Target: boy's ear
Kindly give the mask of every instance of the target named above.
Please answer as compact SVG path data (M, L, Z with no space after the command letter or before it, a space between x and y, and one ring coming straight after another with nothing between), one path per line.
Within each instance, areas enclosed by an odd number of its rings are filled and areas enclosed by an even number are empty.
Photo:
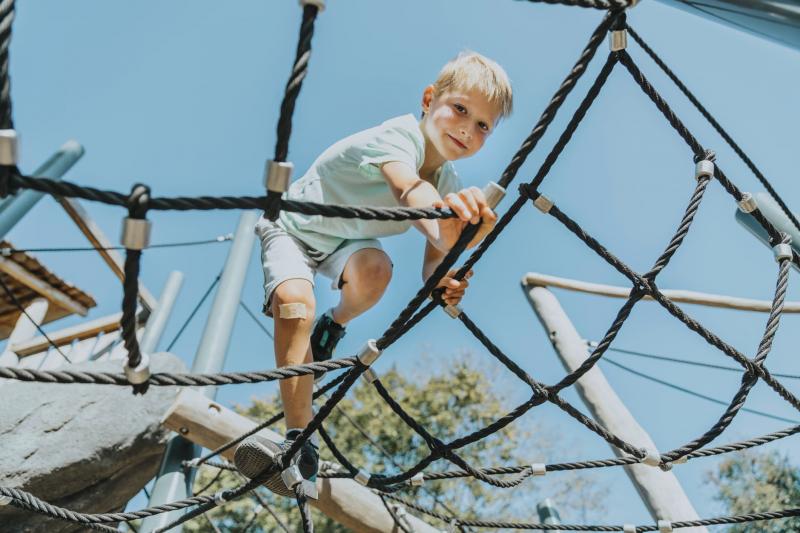
M422 113L428 113L434 94L434 90L435 90L433 85L428 85L423 92L421 103L422 107Z

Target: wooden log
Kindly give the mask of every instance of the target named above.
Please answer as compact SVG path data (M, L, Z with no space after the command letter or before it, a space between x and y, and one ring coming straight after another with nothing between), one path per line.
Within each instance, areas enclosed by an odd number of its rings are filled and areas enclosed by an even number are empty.
M183 389L163 419L162 424L194 443L209 449L214 449L251 430L256 426L254 422L209 399L199 392L191 389ZM369 490L350 479L317 479L319 500L310 500L312 505L330 517L354 531L374 533L394 533L400 531L378 496ZM408 513L406 517L415 533L441 533L436 529ZM283 440L282 436L265 428L258 434L277 442ZM227 459L233 461L234 447L220 454Z
M694 304L720 308L761 312L771 312L772 301L750 299L711 294L685 290L660 289L661 293L672 302ZM630 288L593 283L536 273L529 273L522 277L522 285L527 286L556 287L568 290L617 298L628 298L630 294ZM785 302L783 313L800 313L800 302ZM645 300L653 300L649 295L644 297Z
M48 334L48 336L56 346L62 346L71 343L76 340L82 340L118 330L120 325L121 312L114 314L64 329ZM38 353L53 345L43 336L39 336L24 342L17 342L9 341L9 350L16 353L21 358Z
M0 257L0 272L7 274L22 284L28 287L40 295L46 298L54 305L66 309L72 313L78 314L82 316L86 316L88 312L87 308L64 292L48 283L18 263L5 257Z
M655 452L657 448L647 432L642 428L610 385L596 364L575 383L576 390L594 419L604 428L635 446ZM673 472L663 472L657 467L640 464L634 464L623 467L654 520L686 521L700 519ZM550 290L536 286L523 286L532 307L549 337L565 369L570 372L577 370L589 356L588 347ZM689 533L709 533L705 527L681 529ZM626 457L627 453L611 445L613 453L619 457Z
M114 246L102 230L91 218L78 200L56 196L55 198L61 205L94 247L99 248L98 253L120 280L124 282L124 262L121 255L117 251L104 249ZM148 311L152 311L157 304L157 300L140 280L139 285L139 300Z

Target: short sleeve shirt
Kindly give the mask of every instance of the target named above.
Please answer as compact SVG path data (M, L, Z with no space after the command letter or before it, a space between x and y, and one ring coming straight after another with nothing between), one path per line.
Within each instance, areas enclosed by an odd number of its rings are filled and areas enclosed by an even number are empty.
M388 120L379 126L362 131L338 141L319 156L302 178L294 182L287 193L287 199L333 204L388 207L398 205L380 168L383 163L403 161L418 172L424 161L425 141L417 119L410 114ZM313 248L327 254L332 253L346 240L377 238L403 233L411 227L411 221L382 221L336 218L287 212L281 212L280 223L288 231ZM462 189L460 181L451 163L446 161L435 173L433 184L442 196Z

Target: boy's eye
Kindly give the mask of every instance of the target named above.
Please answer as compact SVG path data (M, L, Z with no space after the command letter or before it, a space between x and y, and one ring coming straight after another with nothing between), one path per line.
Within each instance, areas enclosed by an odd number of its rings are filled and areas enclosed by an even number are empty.
M478 122L480 123L478 124L480 129L485 132L488 132L490 128L489 127L486 123L482 122Z
M454 104L454 108L460 113L466 113L467 110L466 109L463 105L459 104Z

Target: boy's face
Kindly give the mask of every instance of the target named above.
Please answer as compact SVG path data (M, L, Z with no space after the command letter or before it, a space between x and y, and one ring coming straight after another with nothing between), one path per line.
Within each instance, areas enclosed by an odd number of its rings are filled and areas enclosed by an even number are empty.
M457 90L446 92L438 96L434 95L433 86L428 86L423 93L422 107L425 114L421 124L427 138L442 158L451 161L471 156L479 151L492 131L500 113L496 105L492 104L482 93L474 90Z

